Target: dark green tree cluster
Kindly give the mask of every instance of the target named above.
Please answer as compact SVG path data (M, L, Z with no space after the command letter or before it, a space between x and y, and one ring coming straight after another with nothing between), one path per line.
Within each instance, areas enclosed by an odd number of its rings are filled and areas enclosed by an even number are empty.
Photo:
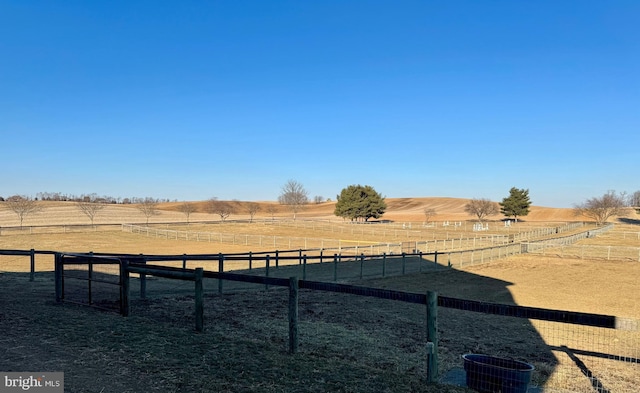
M362 220L367 221L371 218L379 218L384 214L387 207L384 197L377 193L373 187L367 185L363 186L359 185L351 185L341 191L340 195L338 195L334 213L337 216L353 221Z
M529 196L529 189L519 189L513 186L510 190L510 195L502 200L499 204L501 206L500 211L505 217L514 217L515 221L517 222L518 217L528 216L531 203Z

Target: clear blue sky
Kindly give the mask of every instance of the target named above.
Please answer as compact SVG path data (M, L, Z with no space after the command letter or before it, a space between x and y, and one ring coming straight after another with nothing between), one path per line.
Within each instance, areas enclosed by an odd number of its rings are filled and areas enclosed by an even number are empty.
M320 1L39 1L5 0L0 3L0 196L46 192L199 200L208 199L275 200L289 178L302 183L311 196L333 198L349 184L371 185L387 198L441 196L501 200L511 187L528 188L534 206L568 207L611 190L633 192L640 189L640 1L449 1L324 0Z

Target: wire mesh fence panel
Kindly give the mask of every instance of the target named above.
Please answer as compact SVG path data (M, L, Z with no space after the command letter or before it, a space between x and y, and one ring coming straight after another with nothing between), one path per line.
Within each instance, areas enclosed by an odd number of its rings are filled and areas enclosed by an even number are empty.
M528 386L537 392L598 393L613 392L628 393L637 392L640 372L640 334L637 321L631 321L629 330L587 326L499 315L491 315L459 310L440 308L438 317L440 330L439 347L441 382L480 387L490 391L504 391L508 385L511 392L527 392L526 387L519 391L516 384L528 380ZM468 354L479 355L479 358L469 360L462 357Z
M485 375L471 375L471 372L465 370L465 360L462 355L476 354L498 359L507 359L532 365L534 369L529 371L529 386L539 387L545 384L549 374L557 366L557 360L537 330L527 319L495 315L489 315L476 312L439 308L438 314L439 332L439 358L441 382L455 384L463 386L473 383L469 378L478 378L482 380L491 381L497 377L487 370ZM502 385L498 385L498 381L494 381L495 385L489 391L502 391Z
M118 264L92 264L84 263L64 263L62 296L65 302L71 302L116 311L120 310L120 269Z
M640 333L637 320L631 330L615 329L558 323L545 321L531 321L552 351L558 362L544 386L546 392L613 392L628 393L637 392L640 375Z
M151 275L146 275L144 279L145 281L144 288L141 288L141 279L139 274L131 274L130 295L131 299L152 299L171 298L178 297L183 298L185 297L190 298L194 298L194 281L182 280L159 277ZM205 278L204 283L205 290L210 290L213 286L209 280Z

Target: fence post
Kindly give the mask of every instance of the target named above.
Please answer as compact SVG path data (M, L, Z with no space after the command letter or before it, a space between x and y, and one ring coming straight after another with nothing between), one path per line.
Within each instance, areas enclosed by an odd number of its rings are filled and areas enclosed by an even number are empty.
M438 260L438 252L436 249L434 256L434 264L436 264L437 266Z
M30 274L29 281L34 281L35 275L35 251L36 250L32 249L30 251Z
M299 249L299 265L302 264L302 249Z
M306 280L306 274L307 260L307 256L308 255L304 254L303 259L303 280Z
M203 292L204 294L203 285L203 268L201 267L195 268L195 328L197 332L204 332L204 315Z
M61 255L60 253L54 253L55 277L55 284L56 302L58 303L62 302L63 298L63 267Z
M130 306L130 300L129 296L130 288L130 276L128 268L129 263L127 259L122 259L120 265L120 296L121 294L120 303L120 309L121 315L126 317L129 316Z
M269 255L266 255L265 262L265 273L266 277L269 277L269 273L270 257ZM265 283L265 290L268 290L269 288L269 284L267 283ZM276 254L277 256L277 252L276 250Z
M364 279L363 278L363 271L364 257L365 259L364 253L361 254L360 263L360 280Z
M276 269L279 268L279 252L277 249L275 252L275 265ZM268 274L267 275L268 277Z
M404 251L402 254L402 275L406 274L405 273L406 259L406 254Z
M146 299L147 278L147 274L143 273L139 273L140 285L140 298L142 299ZM140 261L140 263L146 266L147 261L146 258L142 257Z
M219 273L223 273L224 271L224 255L221 253L219 253L219 262L218 271ZM223 293L223 281L220 277L218 280L218 293L221 294Z
M423 271L422 270L422 251L420 251L419 254L419 272Z
M289 353L294 355L297 351L298 345L298 300L299 286L298 282L297 277L290 277L289 282Z
M250 250L249 255L249 270L252 270L252 253Z
M183 259L182 268L185 269L186 269L187 265L187 258L186 254L183 254Z
M438 350L437 315L437 301L438 297L437 292L428 291L426 295L427 332L427 380L429 383L433 383L437 381L438 371Z
M88 264L88 303L90 306L93 302L92 301L92 291L93 271L93 251L89 252L90 256L90 258Z
M382 268L382 277L385 277L386 265L386 253L383 253Z
M338 254L334 254L334 281L337 281L337 270Z

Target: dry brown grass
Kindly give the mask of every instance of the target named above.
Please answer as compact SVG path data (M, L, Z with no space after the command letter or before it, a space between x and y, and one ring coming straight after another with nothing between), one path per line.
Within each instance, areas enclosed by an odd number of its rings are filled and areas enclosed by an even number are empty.
M276 290L206 297L205 334L193 334L193 297L181 295L134 302L131 318L68 305L54 305L51 277L44 272L31 284L23 273L0 273L0 328L5 332L0 342L4 356L0 361L0 370L30 370L65 371L68 391L173 392L215 391L298 392L322 391L349 392L461 392L466 390L449 386L426 386L424 379L424 308L390 301L336 294L302 291L300 307L301 323L300 354L286 355L286 292ZM359 284L419 292L434 290L445 296L540 307L609 314L640 319L640 306L633 294L640 290L640 263L598 261L523 255L469 268L364 281ZM576 369L549 346L563 341L561 334L575 335L575 331L539 325L528 321L441 309L440 317L442 369L459 366L462 353L477 352L519 357L537 365L536 385L561 383L557 363L567 363L567 369ZM113 231L103 232L0 236L0 248L164 254L236 252L248 251L241 246L165 240ZM637 225L619 226L605 237L585 240L589 244L637 245L637 239L628 234L640 231ZM399 200L394 220L419 221L424 200ZM442 210L454 212L460 205L460 201L441 198ZM130 208L111 207L130 223ZM617 375L630 372L630 381L637 380L636 368L615 371ZM625 393L636 391L633 382L613 390ZM61 206L70 223L84 218L71 216L68 206ZM616 347L603 344L597 351L616 353ZM577 371L576 383L583 387L586 378ZM562 216L554 210L545 212L558 222ZM332 208L328 204L316 208L330 215ZM601 372L600 365L587 360L595 372ZM300 229L288 229L287 235L300 234ZM610 388L615 383L601 376ZM619 343L620 337L605 337ZM325 231L315 236L327 237Z
M383 219L404 222L420 222L425 221L424 208L435 208L437 215L431 219L437 221L460 221L473 220L473 217L464 212L464 205L470 200L460 198L427 197L423 198L386 198L388 208ZM73 202L41 202L44 209L38 213L27 217L24 222L24 226L40 225L89 224L90 220L76 208ZM95 224L145 223L146 217L136 209L135 205L108 205L96 215ZM530 214L522 219L531 222L553 222L580 221L586 218L574 216L573 209L532 206ZM309 204L297 217L304 218L338 220L333 214L335 202L326 202L319 204ZM150 218L150 223L185 221L185 215L178 210L181 202L161 203L159 209L161 214ZM291 213L283 206L273 202L258 202L261 208L255 219L268 219L273 218L266 207L271 206L276 210L275 218L291 218ZM198 210L189 217L192 222L207 220L219 220L219 216L206 212L206 202L194 202ZM3 209L0 202L0 226L19 226L19 221L17 215L5 208ZM248 219L247 202L230 201L236 211L229 219ZM629 218L634 219L640 218L636 212L629 212ZM499 220L499 215L490 218Z

